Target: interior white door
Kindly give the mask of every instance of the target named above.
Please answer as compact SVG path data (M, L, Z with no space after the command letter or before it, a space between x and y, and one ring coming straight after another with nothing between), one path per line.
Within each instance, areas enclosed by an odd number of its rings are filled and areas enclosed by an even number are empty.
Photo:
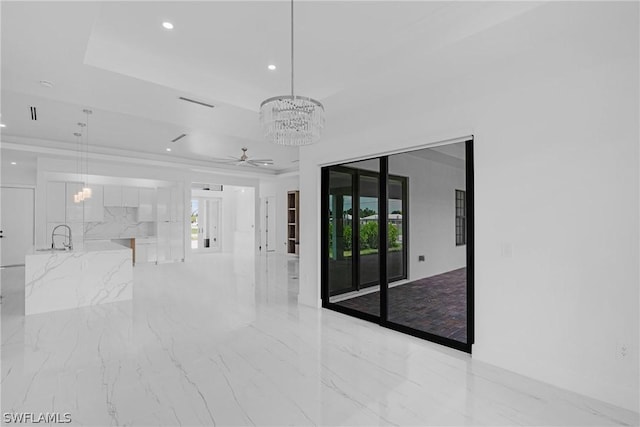
M0 263L2 267L24 265L26 253L31 250L34 243L34 190L29 188L0 187Z

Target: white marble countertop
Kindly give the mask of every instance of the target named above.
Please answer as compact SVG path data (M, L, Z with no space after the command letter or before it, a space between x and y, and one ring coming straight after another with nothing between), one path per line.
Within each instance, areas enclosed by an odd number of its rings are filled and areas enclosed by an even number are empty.
M85 242L90 241L116 240L133 239L138 239L155 238L155 235L146 234L144 235L123 235L121 236L117 235L106 237L104 235L100 236L85 236Z
M48 248L44 249L33 249L29 255L62 254L70 253L93 252L105 251L126 250L130 250L130 248L113 242L109 240L91 240L89 241L85 241L83 246L80 248L75 248L72 250L52 249Z
M78 242L71 251L53 250L35 251L25 257L25 315L76 308L132 299L133 274L132 269L132 249L107 240L102 241Z
M115 243L109 240L95 240L91 241L85 241L83 250L87 252L100 251L123 250L130 250L131 248Z

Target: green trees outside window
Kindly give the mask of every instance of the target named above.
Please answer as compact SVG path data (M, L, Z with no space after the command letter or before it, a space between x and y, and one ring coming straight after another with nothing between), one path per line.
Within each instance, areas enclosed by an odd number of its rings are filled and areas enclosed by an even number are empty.
M375 220L370 222L366 222L360 225L360 250L362 254L371 253L376 253L378 248L378 224ZM388 223L388 244L389 250L398 250L402 247L399 240L400 230L396 224ZM343 247L345 256L351 256L352 246L352 225L343 225ZM331 221L329 224L329 247L333 249L334 229L334 225Z

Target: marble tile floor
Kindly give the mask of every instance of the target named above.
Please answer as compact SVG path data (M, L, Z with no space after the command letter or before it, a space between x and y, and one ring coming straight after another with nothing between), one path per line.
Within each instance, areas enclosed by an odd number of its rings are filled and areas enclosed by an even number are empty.
M427 425L638 425L638 414L553 387L474 360L468 355L350 317L298 304L297 259L279 255L239 257L227 254L200 255L185 263L155 265L141 263L134 268L134 300L24 317L23 268L2 269L0 412L69 412L73 421L68 425L251 426L316 425L320 426Z

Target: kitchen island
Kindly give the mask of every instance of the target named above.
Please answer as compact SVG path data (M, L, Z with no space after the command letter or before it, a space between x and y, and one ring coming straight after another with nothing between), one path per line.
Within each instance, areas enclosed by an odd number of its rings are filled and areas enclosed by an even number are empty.
M86 241L82 249L74 250L35 250L25 258L25 315L89 306L132 299L133 278L132 259L132 249L107 241Z

